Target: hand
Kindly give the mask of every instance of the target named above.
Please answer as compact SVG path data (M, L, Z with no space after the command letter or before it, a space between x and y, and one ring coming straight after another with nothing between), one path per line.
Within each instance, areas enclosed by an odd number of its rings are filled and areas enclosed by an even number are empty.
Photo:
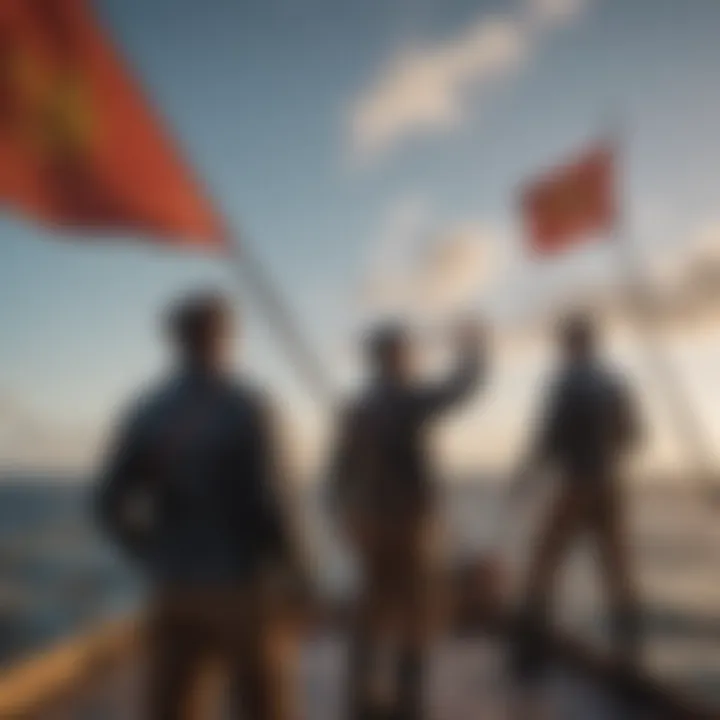
M720 488L716 481L710 481L708 487L703 489L703 494L709 505L714 511L720 511Z
M316 605L316 596L315 587L310 577L304 569L291 564L280 563L269 566L266 570L263 582L263 589L266 594L268 602L275 603L279 606L288 609L294 614L304 615Z
M508 495L511 502L514 502L520 499L525 493L528 487L532 484L533 478L533 474L530 468L526 465L524 465L511 475Z
M485 323L475 319L469 318L459 322L455 330L455 336L457 344L462 348L466 350L470 350L475 352L483 350L487 341L487 331Z

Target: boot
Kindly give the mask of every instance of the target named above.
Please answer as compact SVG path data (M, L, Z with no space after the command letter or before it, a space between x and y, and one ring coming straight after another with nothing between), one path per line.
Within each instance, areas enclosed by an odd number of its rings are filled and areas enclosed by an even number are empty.
M422 650L416 649L406 649L401 653L398 664L398 704L397 711L393 716L393 720L423 720L423 703L424 659Z

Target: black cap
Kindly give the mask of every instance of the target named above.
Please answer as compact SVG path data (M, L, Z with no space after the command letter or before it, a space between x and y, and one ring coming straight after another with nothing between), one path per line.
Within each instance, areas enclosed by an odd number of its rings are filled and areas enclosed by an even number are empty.
M393 354L407 342L409 334L406 326L399 322L387 321L376 326L367 333L364 344L368 358L380 363Z
M173 340L183 347L192 347L206 340L224 323L229 319L232 313L230 303L222 293L215 291L203 291L186 296L174 304L169 313L167 323L169 333Z
M576 312L565 317L560 321L559 328L559 337L561 342L566 348L578 351L588 351L594 346L597 333L596 323L594 318L589 312Z

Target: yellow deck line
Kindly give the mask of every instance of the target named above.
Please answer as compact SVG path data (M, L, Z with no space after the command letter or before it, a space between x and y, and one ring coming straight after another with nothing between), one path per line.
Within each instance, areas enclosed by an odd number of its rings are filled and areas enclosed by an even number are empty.
M136 623L130 620L123 620L109 623L78 637L74 637L58 646L9 668L0 675L0 718L23 718L41 711L61 698L67 699L87 689L87 683L95 672L130 652L136 638Z

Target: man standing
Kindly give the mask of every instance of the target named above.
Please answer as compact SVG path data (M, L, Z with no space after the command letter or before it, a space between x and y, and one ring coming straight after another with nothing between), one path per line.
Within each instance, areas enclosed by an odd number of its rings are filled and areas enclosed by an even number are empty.
M634 657L639 639L639 616L628 558L625 505L621 484L621 465L627 454L638 446L640 426L636 408L624 382L601 358L597 331L590 317L575 316L562 323L559 336L562 364L551 386L535 443L520 475L519 486L551 465L558 477L557 493L532 550L522 613L519 660L521 673L534 672L540 659L538 654L551 593L560 564L573 543L585 534L594 543L603 579L611 601L613 635L625 658Z
M151 720L174 720L187 717L198 675L208 657L219 658L230 676L236 703L244 708L243 718L278 720L287 717L287 688L282 653L278 651L276 596L269 587L271 575L277 578L281 568L301 572L293 552L287 518L282 514L278 470L279 453L264 399L244 383L232 378L228 369L232 314L223 298L210 293L183 300L170 314L168 327L178 367L171 379L140 399L122 426L99 488L99 514L106 529L141 565L151 581L151 608L147 631L149 671L148 709Z
M481 374L482 355L480 334L475 326L466 326L457 333L458 367L449 378L437 384L417 384L413 378L413 349L404 328L392 325L377 329L368 339L367 358L372 375L368 387L348 406L341 424L332 469L332 498L360 564L362 587L350 658L350 700L352 717L357 720L381 717L416 719L421 717L423 660L430 615L432 578L431 545L436 513L436 494L429 465L428 430L444 412L471 394ZM370 677L380 640L394 634L399 644L395 698L388 715L382 713L378 699L373 697Z

